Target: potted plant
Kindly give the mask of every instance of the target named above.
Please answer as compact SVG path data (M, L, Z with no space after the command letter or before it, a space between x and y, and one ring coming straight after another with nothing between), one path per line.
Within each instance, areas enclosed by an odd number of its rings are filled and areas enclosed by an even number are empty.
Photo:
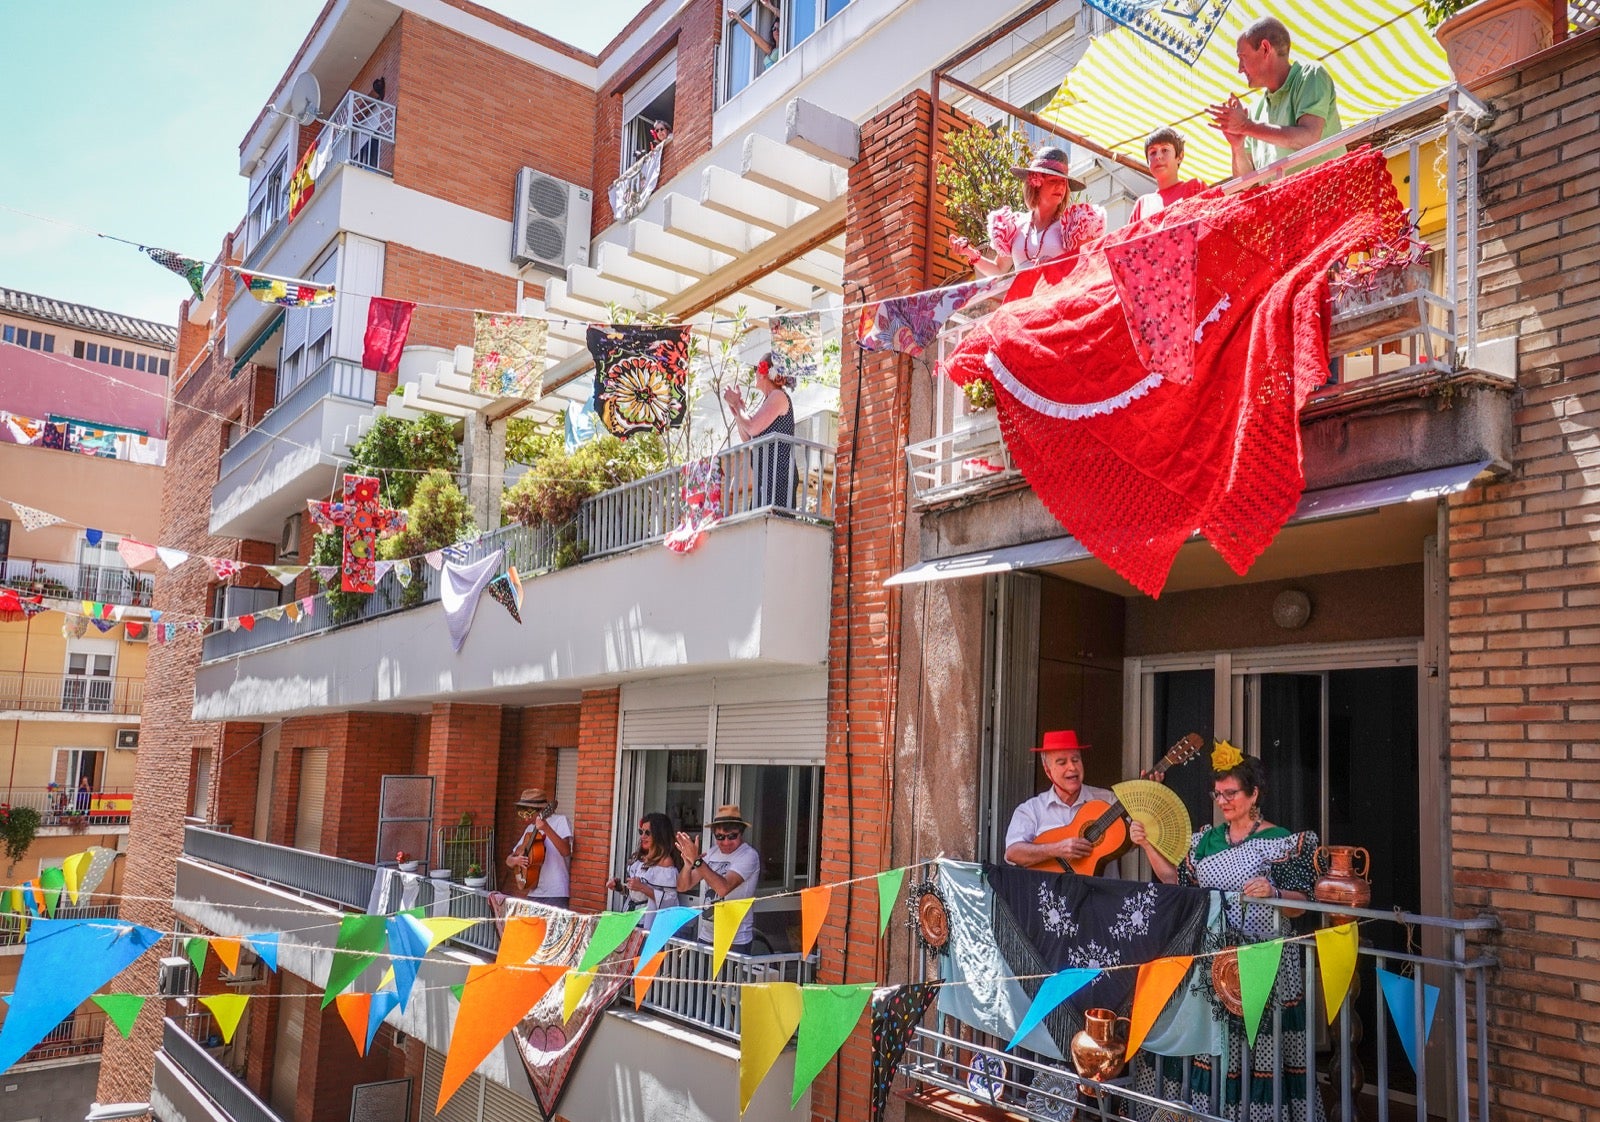
M463 883L470 888L482 888L486 886L486 878L484 869L481 864L474 862L468 866L466 875Z
M41 824L41 815L31 807L13 807L7 803L0 803L0 848L3 848L8 862L8 876L12 867L23 858L31 846Z
M419 867L419 862L412 857L408 852L401 850L396 853L395 858L397 865L402 872L416 872Z
M1471 83L1550 46L1555 38L1551 5L1544 0L1424 0L1424 18L1446 54L1452 71L1460 83Z

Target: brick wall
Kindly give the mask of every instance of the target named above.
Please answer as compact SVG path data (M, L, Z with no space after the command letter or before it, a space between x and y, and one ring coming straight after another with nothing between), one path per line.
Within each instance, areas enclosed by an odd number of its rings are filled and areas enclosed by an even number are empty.
M500 862L520 837L526 824L516 817L515 802L523 790L538 787L554 795L557 749L575 747L579 744L580 705L567 704L506 710L504 717L498 795L494 811L496 862ZM575 807L561 806L558 811L574 821L577 812ZM501 864L497 870L498 883L502 882L509 871Z
M1593 106L1600 93L1600 33L1572 39L1519 73L1481 89L1496 111L1483 168L1482 313L1488 334L1518 336L1520 403L1516 416L1515 468L1508 479L1472 489L1449 501L1451 798L1454 904L1459 915L1491 908L1505 927L1494 948L1502 964L1489 989L1491 1113L1501 1119L1600 1120L1600 780L1600 569L1600 467L1588 415L1600 384L1600 145Z
M425 345L443 347L473 344L473 313L465 309L476 308L508 310L516 307L517 284L513 278L426 253L392 241L385 250L383 293L392 298L447 305L443 307L419 306L414 313L407 346ZM378 401L383 401L398 381L395 374L378 374ZM542 293L538 287L525 287L529 297ZM508 203L505 218L511 214Z
M577 844L571 867L572 888L571 905L575 910L597 912L606 908L605 882L614 874L610 868L610 840L612 836L616 757L619 730L620 690L584 690L579 711L577 744L579 757L576 805L570 810Z

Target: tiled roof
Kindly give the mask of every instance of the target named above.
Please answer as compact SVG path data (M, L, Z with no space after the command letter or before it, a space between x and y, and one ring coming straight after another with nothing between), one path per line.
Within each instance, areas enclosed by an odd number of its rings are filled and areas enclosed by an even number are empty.
M85 305L70 303L16 290L0 287L0 310L81 330L113 335L155 347L175 349L177 338L176 327L103 310Z

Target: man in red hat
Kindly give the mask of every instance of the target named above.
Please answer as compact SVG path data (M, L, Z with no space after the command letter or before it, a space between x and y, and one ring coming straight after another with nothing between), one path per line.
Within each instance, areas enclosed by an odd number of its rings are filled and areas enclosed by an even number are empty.
M1043 769L1051 784L1049 789L1019 805L1011 818L1006 837L1005 860L1013 865L1032 866L1047 862L1059 863L1065 871L1067 861L1089 856L1095 848L1089 841L1076 837L1041 844L1034 840L1051 829L1071 824L1084 805L1091 802L1111 803L1116 799L1114 793L1102 788L1084 785L1082 752L1090 746L1080 743L1073 729L1046 732L1041 745L1031 750L1039 755ZM1121 879L1120 860L1112 859L1102 869L1100 875Z

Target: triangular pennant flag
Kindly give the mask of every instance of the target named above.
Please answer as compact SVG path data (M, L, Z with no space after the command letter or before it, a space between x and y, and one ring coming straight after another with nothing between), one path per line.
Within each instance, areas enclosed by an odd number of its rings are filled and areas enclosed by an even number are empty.
M397 581L402 588L408 588L414 578L412 567L410 562L396 564L393 571Z
M240 615L237 619L238 624L246 631L253 631L256 622L254 614L247 613Z
M502 573L489 582L485 590L490 597L503 606L518 624L522 623L517 597L508 574Z
M1028 1010L1006 1047L1008 1051L1013 1050L1052 1012L1062 1003L1100 975L1100 968L1066 968L1043 981Z
M365 1037L362 1055L369 1051L378 1029L382 1025L387 1014L401 1004L400 996L394 991L381 989L371 995L365 1029Z
M62 871L70 903L76 906L79 902L79 892L83 876L88 870L93 860L93 854L87 850L67 856L62 863Z
M39 875L39 883L44 896L46 911L49 916L54 917L60 897L65 889L65 880L62 868L58 866L42 869Z
M441 569L444 559L444 555L442 550L433 550L424 554L424 558L427 564L436 572Z
M196 301L204 300L204 276L207 264L199 260L186 257L165 248L138 246L153 262L184 278L188 283Z
M145 628L145 624L132 621L127 621L123 623L125 635L130 639L137 640L143 636Z
M306 565L270 565L263 567L267 573L273 577L282 587L290 584L308 569Z
M819 935L828 913L833 889L832 885L824 884L801 890L802 937L800 954L803 956L809 955Z
M1161 958L1141 964L1137 974L1126 1055L1135 1054L1173 993L1181 983L1192 963L1193 955Z
M568 965L551 963L525 966L505 966L497 963L471 966L463 990L441 1080L434 1113L439 1113L453 1094L494 1048L568 970Z
M241 941L237 938L213 936L210 940L211 948L217 955L229 972L238 975Z
M428 953L430 933L415 917L402 914L390 917L387 923L388 946L394 973L395 990L399 1006L403 1012L408 1004L422 959Z
M1416 999L1413 979L1379 968L1376 972L1385 1002L1406 1055L1414 1071L1418 1068L1418 1044L1416 1038ZM1424 1046L1430 1037L1440 991L1437 986L1424 983L1423 1038Z
M564 978L563 1009L563 1023L569 1021L594 981L598 967L585 970L570 971Z
M173 570L189 559L190 554L181 550L158 546L155 551L168 570Z
M462 999L464 991L464 984L458 984L448 987L451 993L459 1003Z
M291 622L298 622L302 613L298 603L292 602L283 606L283 610Z
M376 583L386 577L394 567L394 562L390 561L378 561L374 563L373 576L373 582Z
M327 985L321 1005L324 1009L337 994L343 991L372 963L374 956L382 952L385 944L385 916L357 915L344 915L341 920Z
M639 1009L655 978L664 964L666 951L662 949L647 960L641 958L635 969L632 981L633 989L633 1003L635 1010Z
M278 964L279 932L269 932L267 933L257 933L246 936L246 941L273 973L277 972Z
M208 942L206 938L199 936L195 936L187 939L184 946L184 952L194 966L197 977L203 974Z
M426 950L431 951L448 939L476 925L478 920L449 917L435 917L416 921L427 932L428 938Z
M591 937L577 968L580 972L591 970L619 947L629 936L638 925L642 917L642 912L638 911L606 912L598 916Z
M686 906L673 906L656 912L640 953L639 963L646 963L665 947L668 941L686 924L700 915L698 909Z
M308 618L314 617L314 610L315 602L314 598L309 596L301 599L299 603L303 614Z
M373 995L364 993L343 993L336 995L334 1002L336 1010L351 1037L359 1056L365 1057L366 1052L368 1015Z
M136 569L156 559L158 555L156 547L147 543L130 538L122 538L117 545L117 551L129 569Z
M86 528L84 532L86 541L92 546L98 546L103 539L103 530L92 528Z
M91 998L105 1013L125 1039L129 1037L135 1020L147 1001L146 996L124 993L96 994Z
M0 1029L0 1071L6 1071L88 998L162 938L158 931L115 918L55 920L33 919L27 933L24 953L17 975L10 1009Z
M249 1000L249 995L242 993L225 993L200 997L200 1003L210 1010L225 1043L230 1043Z
M11 502L12 506L26 530L31 532L61 523L62 519L50 513L17 503Z
M258 615L262 617L274 621L281 620L285 613L285 607L281 606L275 606L261 610Z
M496 965L521 965L531 962L541 947L547 931L547 921L544 917L519 915L505 921L496 958Z
M756 1090L798 1027L803 1009L800 987L796 983L776 982L747 984L741 987L741 1026L739 1068L739 1114L745 1113Z
M853 985L819 986L802 986L802 1014L799 1022L791 1103L792 1110L816 1077L838 1051L855 1027L875 987L874 982Z
M879 897L879 919L880 937L886 931L907 872L905 867L882 872L875 878Z
M1241 945L1236 949L1244 1021L1249 1045L1253 1048L1261 1019L1276 981L1284 946L1282 939Z
M754 897L721 901L712 907L713 921L713 960L711 970L712 977L716 977L720 971L739 927L755 901Z
M1316 931L1316 942L1326 1017L1329 1024L1336 1018L1343 1004L1355 971L1359 942L1356 924L1352 922Z

